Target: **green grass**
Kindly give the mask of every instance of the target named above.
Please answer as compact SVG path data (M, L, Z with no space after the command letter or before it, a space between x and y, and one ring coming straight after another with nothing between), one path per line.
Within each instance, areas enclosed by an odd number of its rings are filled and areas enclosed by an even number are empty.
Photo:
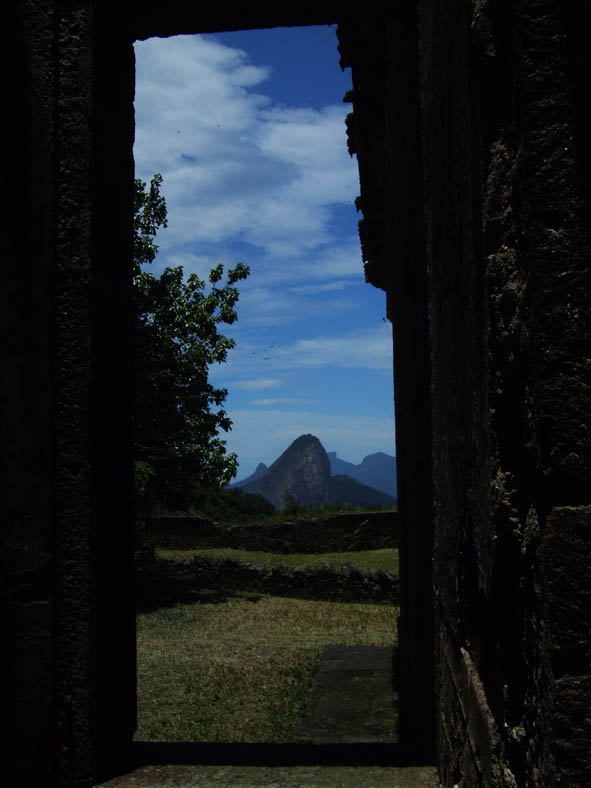
M368 571L385 570L398 576L398 549L393 548L376 550L349 552L298 554L282 554L257 551L249 551L231 548L208 548L210 549L181 550L158 549L157 554L167 558L188 558L196 555L217 558L226 558L244 561L268 568L279 566L294 568L298 566L318 567L327 564L337 568L347 563Z
M394 606L351 603L333 603L243 594L218 604L183 604L138 615L138 725L136 740L214 742L231 741L254 742L294 741L293 728L304 708L308 691L324 646L328 644L373 645L391 645L395 644L397 610Z

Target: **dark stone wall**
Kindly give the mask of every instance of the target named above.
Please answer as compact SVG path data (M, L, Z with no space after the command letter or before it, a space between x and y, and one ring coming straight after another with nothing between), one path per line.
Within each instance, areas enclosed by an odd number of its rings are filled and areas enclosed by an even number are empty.
M397 512L359 512L328 517L268 524L228 524L218 523L197 517L162 517L153 519L147 526L146 533L148 540L156 546L171 549L190 549L216 547L228 547L256 551L276 552L289 554L333 552L392 548L399 544L400 518Z
M550 661L548 637L566 610L557 604L547 568L568 562L566 544L553 538L554 507L588 502L589 339L588 308L582 302L589 283L588 190L580 172L581 131L565 58L575 45L566 33L565 18L572 25L577 12L551 2L455 4L445 21L438 19L433 2L418 5L423 50L421 90L431 328L435 518L434 546L439 753L445 784L528 785L585 785L589 779L589 761L571 755L582 752L580 711L571 705L573 682L588 699L588 679L574 647L558 673ZM561 594L578 599L584 588L585 572L575 572L568 578L555 568L562 580ZM575 531L589 531L589 520L583 507L560 519ZM573 646L588 637L572 610L569 619ZM563 728L568 715L571 741L566 753ZM568 676L562 701L560 674Z
M422 673L434 648L436 743L442 785L533 786L589 784L589 718L581 712L589 703L589 634L583 609L588 602L589 528L589 194L588 117L580 75L587 69L588 13L572 4L540 0L515 4L496 0L403 3L388 19L342 27L343 48L354 72L353 115L348 122L351 149L358 154L361 185L360 235L368 280L386 290L393 324L401 530L401 662L419 657ZM417 688L418 674L409 673L407 731L419 732L422 718L429 725L427 704L411 705L425 687Z
M341 63L352 68L353 90L350 98L354 109L347 122L350 152L357 154L361 193L356 203L362 212L359 230L367 281L387 292L388 315L393 327L397 465L401 611L398 624L399 645L399 738L410 759L421 762L434 762L434 720L433 655L431 442L427 296L423 212L423 186L419 124L418 85L418 29L414 4L403 3L395 13L375 21L344 23L339 24Z
M55 648L52 636L53 621L52 498L52 344L54 336L52 213L54 152L52 142L55 79L51 64L53 18L51 12L34 14L30 3L23 3L21 10L10 4L4 9L1 28L2 86L3 124L6 134L2 144L4 191L2 266L2 299L0 309L1 452L2 504L1 550L2 562L2 658L4 683L3 708L9 709L3 743L17 769L29 770L43 785L52 769L56 748L54 681Z
M328 564L318 567L300 566L293 569L283 566L267 568L241 560L215 558L197 555L191 558L172 558L160 557L140 573L138 585L138 605L140 610L148 610L185 601L222 599L239 591L244 591L303 599L320 600L339 602L366 602L397 604L399 600L399 582L396 576L384 569L371 572L361 569L350 563L339 566ZM212 590L218 593L212 597Z
M7 138L4 142L7 207L3 271L2 338L3 510L3 655L7 668L2 716L8 733L6 766L11 784L85 785L104 760L129 742L135 726L135 683L130 440L130 291L132 224L133 50L123 16L113 29L113 8L107 2L94 9L92 2L9 2L2 7L3 73L8 79L3 94ZM126 644L121 650L113 648L114 641Z
M490 617L488 587L493 538L490 532L489 496L490 448L487 329L487 307L484 286L484 264L480 243L480 152L477 108L474 103L475 78L470 29L470 3L452 2L446 15L440 14L440 2L420 2L417 10L421 51L419 91L425 202L424 206L430 342L433 461L434 536L433 547L437 747L443 785L494 785L490 762L498 755L497 731L491 717L487 688L483 688L481 654L494 659L495 655L480 640L494 630L493 643L504 633L500 619L495 626Z
M170 0L165 4L158 0L128 0L132 27L131 31L134 39L144 39L155 36L163 37L173 35L248 29L333 24L352 12L343 11L342 4L337 2L320 2L310 6L287 5L283 6L246 5L235 0L228 0L221 13L215 6L204 3L195 4L194 0Z
M134 322L132 308L133 190L134 164L133 160L135 67L131 30L124 8L114 0L93 4L92 158L91 163L92 230L91 335L92 339L90 397L91 588L92 624L91 639L92 697L91 714L94 774L128 745L136 726L135 588L133 554L135 546L131 415L133 383Z
M133 38L239 27L340 21L343 64L353 67L353 115L349 121L350 145L359 160L362 252L368 280L386 290L393 328L401 535L401 741L416 760L428 759L436 746L442 786L587 786L590 777L589 582L591 517L589 496L590 354L589 329L590 179L588 89L589 19L585 4L554 0L405 0L377 17L370 4L347 20L333 4L264 14L232 4L221 11L190 2L113 3L88 0L9 0L2 7L4 146L6 195L1 342L3 519L2 531L5 698L2 708L13 784L85 785L131 740L135 719L129 356L132 343L129 303L132 228Z

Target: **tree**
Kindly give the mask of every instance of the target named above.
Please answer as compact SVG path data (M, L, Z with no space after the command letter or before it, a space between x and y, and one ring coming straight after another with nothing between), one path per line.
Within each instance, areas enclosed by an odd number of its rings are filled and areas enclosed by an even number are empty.
M235 341L219 333L219 324L231 324L238 318L234 308L240 296L235 284L249 275L249 268L240 263L228 271L225 284L223 264L219 264L209 273L209 286L193 273L184 280L182 267L166 268L158 278L141 267L155 259L158 249L153 240L159 228L168 224L165 198L160 193L162 176L156 173L147 189L145 182L135 179L135 198L134 292L137 336L135 409L134 413L136 494L140 516L149 516L158 507L167 510L184 509L197 502L210 489L218 489L229 482L236 472L237 456L226 452L226 442L219 437L219 430L230 430L231 422L222 407L228 390L213 387L207 379L210 364L224 362Z

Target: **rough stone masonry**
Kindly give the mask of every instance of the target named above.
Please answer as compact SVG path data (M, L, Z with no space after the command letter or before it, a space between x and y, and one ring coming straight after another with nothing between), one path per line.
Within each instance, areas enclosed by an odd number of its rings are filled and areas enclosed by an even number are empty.
M400 668L401 744L410 762L437 760L442 786L578 786L591 784L589 635L590 499L590 179L588 84L590 31L587 4L559 0L398 0L379 10L371 1L346 12L340 3L284 4L281 9L229 2L221 6L186 0L7 0L2 7L4 189L9 198L4 214L1 331L3 614L5 761L11 784L87 786L129 747L135 726L134 585L130 411L133 341L130 303L132 242L134 39L158 35L286 25L339 23L341 63L353 71L348 143L360 166L361 250L368 281L385 290L393 326L401 565Z

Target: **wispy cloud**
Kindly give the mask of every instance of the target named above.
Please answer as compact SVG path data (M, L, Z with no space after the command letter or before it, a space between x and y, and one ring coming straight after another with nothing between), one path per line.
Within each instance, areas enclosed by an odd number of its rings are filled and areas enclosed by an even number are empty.
M292 292L284 288L264 287L251 287L243 286L238 307L240 324L235 328L239 328L246 324L250 326L275 326L281 324L285 325L298 320L309 320L314 317L325 317L328 313L333 317L352 311L357 307L353 292L349 295L339 288L313 289L303 288L301 292ZM269 335L273 336L272 329Z
M322 368L331 369L367 370L378 371L391 377L392 371L392 337L390 324L380 322L377 326L336 337L322 336L306 339L299 339L291 343L262 346L258 352L243 346L233 352L228 367L220 366L211 371L217 382L222 381L224 386L246 388L253 374L273 371L284 379L289 372Z
M260 390L278 387L282 385L282 381L280 379L268 378L261 378L257 379L250 379L233 381L233 382L229 384L238 389L247 390L247 391Z
M305 285L288 288L288 293L296 295L315 295L321 293L340 291L350 286L354 283L350 281L340 281L336 281L320 284Z
M271 106L263 88L270 69L250 63L247 55L203 36L193 36L136 43L137 73L136 111L137 121L135 152L144 180L157 171L164 175L163 189L169 208L169 227L160 234L161 264L166 264L168 256L176 262L190 248L239 240L256 250L258 275L282 280L360 276L362 271L357 240L336 238L330 226L333 207L353 202L358 190L356 164L348 156L345 141L345 106L335 104L318 109ZM289 261L302 256L310 258L310 265L290 265ZM194 263L202 268L196 256L185 262L187 269ZM279 259L289 263L279 267Z
M302 405L311 403L311 400L307 400L300 398L264 398L252 400L250 404L260 407L266 407L281 406L297 404Z
M294 344L285 348L280 348L274 363L279 366L309 368L326 366L391 371L392 365L392 343L390 331L376 330L367 330L359 334L337 337L323 337L297 340Z

